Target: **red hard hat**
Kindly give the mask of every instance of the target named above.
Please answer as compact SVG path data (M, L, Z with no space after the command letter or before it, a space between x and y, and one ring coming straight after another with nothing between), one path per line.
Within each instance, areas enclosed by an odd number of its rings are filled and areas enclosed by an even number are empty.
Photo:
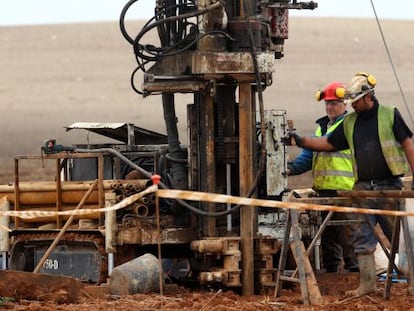
M341 82L333 81L326 85L322 91L320 90L316 92L315 96L318 101L323 100L327 101L334 100L341 100L344 98L345 94L345 87L343 83Z

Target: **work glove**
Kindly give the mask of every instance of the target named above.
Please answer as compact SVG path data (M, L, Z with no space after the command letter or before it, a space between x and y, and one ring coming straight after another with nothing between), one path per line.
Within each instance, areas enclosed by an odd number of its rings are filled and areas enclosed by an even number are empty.
M297 134L295 133L297 132L289 131L285 137L281 138L282 143L288 146L295 146L301 147L302 145L302 137Z
M291 176L292 174L292 168L293 170L292 166L292 162L288 162L287 165L286 176Z

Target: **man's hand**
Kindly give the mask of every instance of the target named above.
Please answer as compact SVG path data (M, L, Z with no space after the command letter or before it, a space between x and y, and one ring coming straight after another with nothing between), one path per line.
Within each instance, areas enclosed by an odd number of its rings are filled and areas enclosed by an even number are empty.
M288 161L287 164L287 168L285 174L287 176L291 176L292 174L292 161Z
M283 143L288 146L295 146L301 147L302 145L302 137L297 134L295 133L297 132L289 131L286 136L281 139L282 143Z

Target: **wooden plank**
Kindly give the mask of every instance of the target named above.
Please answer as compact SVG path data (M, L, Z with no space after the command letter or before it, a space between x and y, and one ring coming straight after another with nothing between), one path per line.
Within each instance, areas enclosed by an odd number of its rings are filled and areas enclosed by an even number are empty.
M322 303L322 298L313 270L302 241L296 240L291 243L291 248L295 261L299 268L299 274L301 274L300 271L301 265L305 272L305 279L307 290L309 302L312 305L317 305ZM301 277L301 275L298 276Z
M284 280L288 281L288 279L283 276L284 273L287 260L290 233L291 229L291 210L288 209L286 214L287 220L284 233L284 238L282 243L282 247L280 252L280 256L278 265L278 269L276 279L276 284L275 288L274 297L275 298L280 296L283 285ZM298 281L296 278L295 282Z

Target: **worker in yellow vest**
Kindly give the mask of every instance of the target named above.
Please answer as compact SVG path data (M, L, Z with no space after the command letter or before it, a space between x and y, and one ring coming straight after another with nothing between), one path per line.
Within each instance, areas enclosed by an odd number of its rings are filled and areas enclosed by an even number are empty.
M287 175L298 175L306 172L312 169L313 181L313 188L319 197L329 197L336 196L336 190L351 190L354 185L354 180L351 153L349 149L340 151L330 152L313 152L308 149L303 149L301 153L291 162L288 163ZM321 237L322 257L323 266L326 272L337 272L338 268L342 261L344 262L344 268L352 272L358 272L358 266L352 244L347 233L349 232L349 226L327 226L323 232ZM315 97L317 101L324 101L325 105L326 116L319 118L316 122L318 126L315 133L316 137L328 135L338 127L343 121L344 117L347 113L344 101L345 87L342 82L332 81L325 86L322 90L318 90ZM331 220L345 220L346 215L339 213L335 213ZM323 212L321 217L326 217L327 213Z
M286 144L293 139L298 146L316 151L333 151L350 149L352 154L355 180L354 190L398 190L403 188L401 177L407 172L407 161L413 173L414 169L414 145L412 139L413 134L407 125L396 107L380 105L375 95L376 80L374 76L360 71L347 83L345 97L348 103L352 105L354 112L348 114L342 123L328 136L316 138L312 137L301 137L296 133L289 133L285 140ZM376 291L376 274L374 253L377 243L376 237L369 224L364 221L354 225L353 242L358 261L360 272L360 284L358 288L347 292L346 296L362 296ZM358 207L378 209L399 209L399 199L377 198L361 201ZM369 215L369 220L374 227L378 222L386 236L391 240L394 220L390 217L382 215ZM414 190L414 180L411 185L411 189ZM362 217L360 213L354 217Z

